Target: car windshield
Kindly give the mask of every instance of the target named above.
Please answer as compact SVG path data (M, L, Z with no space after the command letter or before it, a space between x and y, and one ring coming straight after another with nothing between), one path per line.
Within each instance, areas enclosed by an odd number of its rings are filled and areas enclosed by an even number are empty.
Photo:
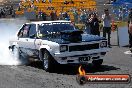
M59 32L66 30L74 30L74 26L70 24L51 24L53 25L49 24L41 24L40 26L39 24L39 29L41 34L47 34Z

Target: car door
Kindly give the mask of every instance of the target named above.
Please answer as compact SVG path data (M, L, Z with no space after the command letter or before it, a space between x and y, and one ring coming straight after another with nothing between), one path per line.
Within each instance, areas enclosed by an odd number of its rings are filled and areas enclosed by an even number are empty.
M27 56L34 56L38 54L38 50L37 52L35 44L37 32L36 31L36 24L29 24L25 26L29 26L25 29L24 29L23 33L24 31L23 36L24 37L20 39L21 41L21 46L23 47L23 51L27 54L29 55ZM27 30L27 28L28 28L28 29Z
M29 34L30 24L24 24L23 26L18 33L18 42L19 40L18 44L20 48L23 53L27 54L27 50L29 45L28 46L28 42L29 38L28 40L29 36L28 38Z
M35 43L37 39L36 25L37 24L30 24L30 28L28 34L29 32L28 37L26 40L27 44L26 42L27 45L26 46L28 55L31 56L36 56L34 57L38 56L38 50L36 48L36 44Z

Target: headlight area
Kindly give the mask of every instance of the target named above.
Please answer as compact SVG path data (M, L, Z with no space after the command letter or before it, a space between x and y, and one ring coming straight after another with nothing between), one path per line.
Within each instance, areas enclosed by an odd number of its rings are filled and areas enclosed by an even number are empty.
M101 49L102 48L107 47L107 41L102 41L100 44Z
M68 51L68 45L60 45L60 52L64 52Z

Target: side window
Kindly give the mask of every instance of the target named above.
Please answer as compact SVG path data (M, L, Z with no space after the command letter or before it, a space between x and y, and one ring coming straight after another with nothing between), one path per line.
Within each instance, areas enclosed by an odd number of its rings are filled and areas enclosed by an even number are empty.
M17 35L18 37L22 37L23 35L23 29L25 25L26 24L24 24L19 31Z
M31 24L30 27L29 33L29 37L33 37L34 36L35 38L36 30L36 24Z
M24 25L23 26L18 33L18 37L23 38L25 38L29 36L29 33L30 25L26 24Z

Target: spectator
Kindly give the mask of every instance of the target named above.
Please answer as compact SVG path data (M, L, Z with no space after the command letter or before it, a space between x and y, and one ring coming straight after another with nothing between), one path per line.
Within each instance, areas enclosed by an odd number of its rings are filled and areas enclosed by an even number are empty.
M73 11L74 21L76 23L78 23L78 13L75 9L75 11Z
M54 13L55 12L51 11L50 15L52 22L54 19Z
M46 1L47 0L42 0L42 3L45 3Z
M0 19L2 15L1 14L1 9L0 12Z
M41 17L41 13L42 13L40 9L38 12L38 19L42 18Z
M91 30L91 34L100 36L99 25L100 21L101 22L97 17L96 13L94 13L93 15L92 13L90 20L89 18L89 22Z
M52 12L54 13L54 18L53 16L54 20L56 20L58 19L57 15L57 11Z
M46 19L44 19L44 14L42 10L40 10L38 14L38 19L42 21Z
M16 14L15 15L15 10L12 10L12 14L11 14L13 18L14 18Z
M86 16L85 12L82 11L81 16L80 14L80 19L81 23L86 23Z
M50 3L52 3L52 0L49 0Z
M2 9L1 14L2 17L6 17L6 15L4 9Z
M111 47L110 41L111 29L111 17L109 13L109 10L107 9L104 10L104 15L102 15L103 23L103 37L107 38L106 37L106 32L108 35L108 46Z
M67 12L64 12L64 19L68 21L70 20L70 18Z
M63 16L61 11L58 16L58 19L61 20L62 20Z
M47 16L45 12L42 12L42 20L45 21L46 21L46 16Z
M132 51L132 9L131 7L130 12L128 16L128 27L129 39L129 46L131 53Z
M56 11L51 11L50 16L52 21L55 20L57 20L57 15Z
M91 18L91 14L89 14L86 21L85 26L86 26L85 31L87 34L91 34L91 30L89 20Z

